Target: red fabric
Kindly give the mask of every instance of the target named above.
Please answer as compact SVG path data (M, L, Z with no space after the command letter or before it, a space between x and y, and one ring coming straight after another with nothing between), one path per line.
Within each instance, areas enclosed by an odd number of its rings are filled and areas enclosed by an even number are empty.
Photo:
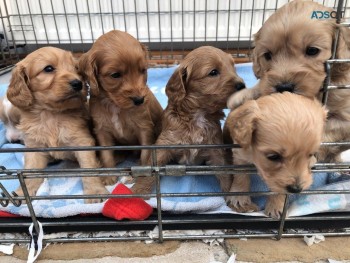
M131 197L133 198L110 198L105 204L103 208L102 213L104 216L113 218L119 220L125 219L138 220L143 220L147 218L152 214L153 208L149 205L141 198L137 198ZM126 194L132 194L132 192L129 188L122 184L118 184L111 194L117 194L121 195Z
M9 213L4 211L0 211L0 217L13 217L11 218L16 217L21 217L21 216Z

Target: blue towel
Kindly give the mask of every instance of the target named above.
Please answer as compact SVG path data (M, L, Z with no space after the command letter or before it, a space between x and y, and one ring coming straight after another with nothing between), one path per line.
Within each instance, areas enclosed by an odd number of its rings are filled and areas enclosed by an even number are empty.
M161 179L160 188L162 193L212 193L221 192L221 190L217 178L213 175L189 175L185 176L163 176ZM170 211L175 213L194 212L205 212L219 210L228 211L224 199L220 197L192 196L194 197L165 197L161 199L162 211ZM147 201L152 207L157 207L157 200L153 198ZM153 193L155 193L154 189Z
M252 175L250 176L251 180L251 186L250 190L253 192L267 192L270 190L269 189L260 176L256 175ZM313 176L313 182L309 189L317 189L326 185L328 180L328 177L333 175L326 173L315 173ZM252 196L252 201L256 204L257 204L261 211L262 210L263 210L265 206L267 200L267 196L254 196L253 198ZM296 195L290 195L289 200L289 202L294 202L299 196L295 194Z
M177 66L171 66L173 67L165 68L152 68L148 70L148 79L147 83L152 92L154 93L162 107L165 109L167 105L167 101L168 99L165 93L165 88L168 81L170 77L173 73L176 70Z

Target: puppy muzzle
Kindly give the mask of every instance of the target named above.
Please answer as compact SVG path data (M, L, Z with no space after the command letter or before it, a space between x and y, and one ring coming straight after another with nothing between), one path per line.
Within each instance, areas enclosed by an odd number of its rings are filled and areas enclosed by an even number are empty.
M275 86L276 92L277 92L281 93L287 91L285 92L289 92L294 93L295 89L295 86L297 86L293 83L280 83Z
M299 193L303 190L301 186L296 184L292 185L288 185L286 188L286 190L290 193Z
M246 88L245 83L243 82L239 82L235 84L235 88L237 92L238 91Z
M138 106L143 104L144 102L145 97L131 97L130 99L132 100L135 106Z
M74 91L78 91L77 92L82 90L83 86L82 81L78 80L79 79L75 79L69 82L69 83L71 87Z

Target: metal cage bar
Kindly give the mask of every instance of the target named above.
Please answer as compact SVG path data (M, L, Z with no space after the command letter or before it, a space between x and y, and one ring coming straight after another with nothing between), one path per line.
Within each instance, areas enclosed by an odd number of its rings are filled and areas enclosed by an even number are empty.
M1 46L2 62L10 58L12 64L19 59L17 47L25 45L25 52L29 52L43 45L53 44L58 45L67 44L72 51L86 51L100 34L107 31L111 20L113 29L117 27L133 34L141 41L150 45L150 58L173 63L175 58L174 51L179 51L183 57L188 50L203 44L212 44L220 48L224 48L234 56L249 59L249 55L254 27L259 27L270 14L287 1L272 1L273 7L266 0L262 8L253 1L217 1L214 9L211 8L210 1L204 0L204 9L199 7L200 0L193 0L193 6L182 1L177 7L175 1L167 0L168 10L164 10L160 0L146 1L146 12L139 8L140 1L132 1L134 9L130 10L130 2L109 0L110 10L105 12L103 3L107 1L99 0L96 7L88 0L75 0L73 9L66 5L65 0L55 2L50 0L50 10L44 10L44 4L39 0L39 13L30 7L31 0L13 1L1 0L0 5L0 16L2 29L5 36L7 51ZM136 237L90 238L62 238L44 240L48 242L70 242L155 240L159 241L181 239L262 237L279 239L283 237L301 236L310 233L289 233L284 230L301 223L330 222L339 223L341 227L349 227L350 213L332 213L300 217L286 217L289 193L286 197L281 219L227 215L200 215L176 218L162 211L161 197L221 196L236 195L265 196L277 194L270 192L226 193L189 193L183 194L169 193L165 194L160 192L160 175L171 175L173 171L179 170L187 174L232 174L244 172L248 174L256 173L254 166L171 166L159 167L156 161L156 150L173 148L227 148L238 147L238 145L183 145L179 146L137 146L85 147L6 149L0 149L0 154L6 152L75 151L130 150L150 149L152 153L152 166L147 168L151 172L146 176L154 176L156 180L156 193L145 195L91 195L29 196L26 186L26 180L36 178L100 176L140 176L140 167L121 168L77 169L49 170L23 169L12 170L2 166L2 180L18 179L25 194L23 198L11 193L0 183L1 192L0 205L5 207L9 204L20 205L24 200L28 205L31 219L22 219L14 225L0 218L0 233L13 227L15 232L27 227L32 221L38 233L38 220L31 201L42 200L106 198L157 197L157 212L149 219L141 222L129 221L116 221L104 218L98 221L91 219L71 221L56 220L56 221L43 220L44 229L74 228L83 226L116 228L135 227L148 230L158 226L158 236L153 238L144 236ZM180 228L186 225L194 226L213 227L219 229L237 229L251 223L255 224L264 223L274 231L239 233L234 233L199 235L165 235L163 230ZM326 104L328 91L332 89L349 89L350 85L330 85L331 66L335 63L350 63L350 59L339 60L334 57L326 62L327 79L324 86L324 100ZM350 163L315 164L314 172L350 172ZM350 194L350 190L324 191L310 191L301 192L300 195L328 194ZM77 18L80 39L76 40L71 34L72 18ZM146 15L148 31L144 37L139 29L142 17ZM45 22L52 17L56 38L52 39ZM215 15L215 33L210 36L208 22L211 15ZM339 0L338 5L338 23L340 10L349 11L348 1ZM327 236L347 236L350 232L332 231L321 233ZM162 25L163 18L170 18L170 32L164 32ZM228 24L224 30L219 30L219 16L223 15ZM323 143L323 147L350 145L350 141L340 143ZM176 18L181 22L180 36L173 30ZM204 34L202 37L198 24L204 14ZM43 33L37 32L37 22L39 18L44 24ZM102 32L96 32L93 25L97 18L100 22ZM242 28L246 20L248 23L249 33L244 36ZM58 2L62 4L63 11L55 12L53 7ZM63 35L58 31L63 22L67 31ZM82 30L84 23L87 27L90 36L85 36ZM13 242L27 243L30 239L14 239ZM238 15L238 27L230 24ZM155 35L150 28L151 23L157 31ZM192 26L188 32L184 29L187 24ZM14 55L10 51L10 46L14 47ZM344 22L342 26L350 26ZM324 4L330 1L322 0ZM334 55L337 46L335 42ZM336 7L336 0L332 5ZM120 8L114 8L114 4Z
M296 218L286 218L286 214L289 194L288 193L282 215L280 219L266 218L253 218L244 216L240 217L208 218L182 219L167 218L161 210L161 197L220 196L237 195L266 196L276 194L271 192L224 193L160 193L160 176L175 174L174 170L185 171L185 174L216 174L220 173L227 174L241 173L243 169L248 174L256 173L254 166L234 166L230 165L224 166L188 166L170 165L163 167L158 167L156 161L156 150L167 148L208 148L238 147L238 145L190 145L186 146L132 146L95 147L77 148L77 150L90 150L115 149L132 150L145 148L152 149L152 173L147 176L156 176L156 193L144 195L81 195L73 196L69 195L41 196L29 196L26 190L26 184L24 179L39 178L97 176L123 176L127 175L136 176L140 176L139 169L144 170L144 167L81 169L42 170L38 169L9 170L2 166L2 180L9 180L17 177L20 181L26 197L12 196L8 193L0 197L0 204L17 202L25 200L29 206L32 221L37 226L37 218L30 202L39 200L79 199L119 197L120 198L140 197L144 198L151 197L156 197L158 202L156 214L151 219L140 222L126 221L103 220L96 223L99 225L103 224L108 228L112 230L114 225L127 226L132 226L137 224L146 229L152 226L158 226L158 236L152 238L143 236L130 238L121 237L107 238L92 238L88 239L70 238L54 239L60 242L72 242L93 240L98 241L155 240L161 242L165 240L184 239L218 238L267 237L274 237L277 239L284 237L299 236L285 232L285 226L289 223L297 221L301 226L303 222L317 221L325 221L329 223L330 221L349 222L350 217L349 213L336 215L311 216ZM219 224L224 224L218 229L230 228L242 226L242 222L247 223L259 223L263 222L268 223L274 223L276 231L272 233L258 231L256 232L250 230L248 235L247 233L240 234L198 235L164 236L163 230L168 228L169 225L176 225L180 230L183 226L200 224L201 225L208 224L215 228ZM321 164L315 164L314 172L327 171L335 171L350 172L350 163ZM64 227L95 226L94 221L86 222L83 219L75 222L60 222L59 220L53 223L43 223L44 229L48 227ZM337 190L331 191L310 190L301 192L300 195L321 194L350 194L350 190ZM72 147L61 148L39 149L42 151L61 151L76 150ZM331 231L325 234L339 236L350 235L350 232ZM34 151L38 151L38 149L27 149L18 149L23 152ZM44 242L54 242L50 238ZM3 227L0 219L0 229ZM337 143L333 143L330 145L337 145ZM25 240L21 240L18 242L25 242ZM1 151L6 152L5 148ZM29 224L29 221L23 225Z

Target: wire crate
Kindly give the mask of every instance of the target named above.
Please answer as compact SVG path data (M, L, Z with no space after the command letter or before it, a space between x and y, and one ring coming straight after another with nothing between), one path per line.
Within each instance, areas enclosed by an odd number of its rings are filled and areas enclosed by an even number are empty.
M39 233L39 220L43 226L45 233L69 231L102 231L135 230L149 231L157 227L157 236L119 237L49 238L45 242L103 241L168 240L189 239L259 237L276 238L301 236L312 233L321 233L325 235L350 235L344 228L350 227L350 212L317 214L299 217L286 217L289 195L287 194L282 217L278 219L228 214L175 214L162 211L161 197L225 196L233 193L192 193L180 194L160 192L160 177L180 172L185 175L202 174L238 173L244 171L248 174L257 173L253 166L196 166L168 165L160 168L155 161L156 150L162 148L227 148L238 147L238 145L176 145L172 146L128 146L69 148L11 149L0 149L0 154L11 152L86 151L116 150L121 151L148 149L152 151L153 165L149 167L135 166L120 168L39 170L7 169L5 164L1 167L2 181L18 179L26 196L22 198L13 195L0 183L1 193L0 204L4 207L11 203L20 207L22 201L26 201L30 214L29 218L0 218L0 232L26 232L29 225L33 222L35 230ZM202 45L211 45L222 49L231 54L238 63L250 61L253 35L273 12L288 1L282 0L249 1L217 0L213 1L203 0L184 1L176 0L161 1L157 0L140 1L110 0L58 0L20 0L16 1L0 0L1 72L10 71L14 64L30 52L44 46L55 46L78 53L86 52L100 35L114 29L126 31L149 47L150 66L161 67L176 64L191 50ZM84 199L101 197L108 198L113 195L95 196L78 195L28 196L24 178L73 177L92 176L98 174L102 176L137 176L145 173L156 178L156 193L138 197L153 197L157 199L157 209L148 220L140 221L117 221L97 215L86 217L77 216L57 219L38 218L31 203L36 200ZM314 172L350 172L350 163L320 163L315 165ZM346 1L325 0L316 2L338 9L338 14L343 13L346 17L350 17L350 4ZM230 230L225 232L179 235L175 232L164 236L164 230L192 230L194 229ZM350 190L324 191L307 190L299 195L332 194L350 194ZM0 242L29 243L29 238L0 239ZM349 85L331 86L326 79L324 103L327 99L327 90L335 88L349 88ZM350 59L346 60L330 60L326 62L326 70L330 75L330 65L334 63L350 63ZM275 194L271 192L251 192L247 195L265 196ZM340 143L323 143L324 147L338 145L350 145L350 141ZM288 231L295 228L303 228L300 232ZM119 196L126 199L132 195ZM242 233L235 229L246 229ZM342 26L350 26L346 22Z

